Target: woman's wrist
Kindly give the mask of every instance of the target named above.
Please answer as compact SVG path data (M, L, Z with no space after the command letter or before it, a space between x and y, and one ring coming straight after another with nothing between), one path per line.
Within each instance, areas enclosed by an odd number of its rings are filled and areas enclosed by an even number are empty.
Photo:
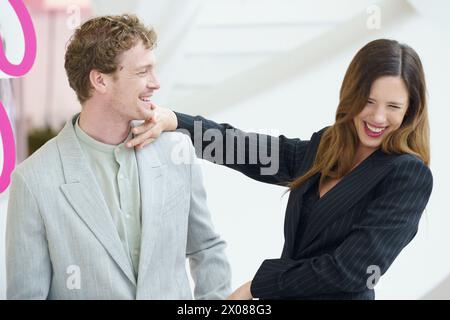
M170 110L171 109L166 109L168 114L167 117L167 122L165 125L165 130L169 131L173 131L177 129L178 127L178 120L177 116L174 111Z

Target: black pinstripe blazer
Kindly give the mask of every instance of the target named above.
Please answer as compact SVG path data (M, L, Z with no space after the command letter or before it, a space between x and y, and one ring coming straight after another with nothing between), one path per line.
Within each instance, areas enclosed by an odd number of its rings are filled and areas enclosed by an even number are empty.
M297 234L298 225L302 222L302 202L304 194L321 175L316 174L295 190L290 192L285 218L284 229L285 241L281 257L277 259L268 259L263 262L252 281L251 292L254 297L266 299L375 299L373 287L376 281L376 273L384 274L401 251L413 238L417 232L420 218L431 194L433 181L431 170L417 157L409 154L387 155L379 149L373 153L348 174L334 187L318 200L311 213L304 234ZM227 148L234 148L233 152L237 156L239 144L225 144L225 150L216 150L223 153L221 163L261 182L284 185L304 173L312 166L322 134L326 128L313 134L310 140L290 139L283 136L272 139L250 139L251 134L245 133L227 124L219 124L203 118L177 113L178 127L189 131L199 157L211 141L194 141L194 121L202 121L195 124L202 129L202 134L209 129L220 130L223 139L231 135L245 139L245 164L226 164L225 155L231 151ZM266 141L272 156L279 156L279 171L272 175L261 175L262 161L258 158L257 164L249 164L249 154L259 154L260 141ZM213 158L203 157L218 162L217 154L212 153ZM257 138L263 137L255 134Z

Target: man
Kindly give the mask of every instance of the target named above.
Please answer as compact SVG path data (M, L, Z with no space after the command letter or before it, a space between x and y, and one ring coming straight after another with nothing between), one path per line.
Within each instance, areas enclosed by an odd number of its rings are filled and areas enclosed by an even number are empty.
M153 49L156 39L154 31L147 28L133 15L96 17L82 25L73 35L65 56L65 66L70 85L75 91L82 106L82 112L72 118L56 138L50 141L17 168L13 174L7 220L7 298L12 299L192 299L185 263L187 256L195 283L194 296L198 299L222 299L230 293L230 268L224 253L225 244L213 229L199 168L191 142L180 133L167 133L145 150L136 151L123 146L131 139L130 126L131 120L146 120L150 115L151 95L160 87L154 73L155 63ZM187 154L190 161L179 162L176 157L180 153Z

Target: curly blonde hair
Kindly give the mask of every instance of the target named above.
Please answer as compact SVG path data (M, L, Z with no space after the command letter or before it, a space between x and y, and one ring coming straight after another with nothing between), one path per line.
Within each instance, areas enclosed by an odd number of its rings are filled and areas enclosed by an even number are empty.
M117 70L118 66L118 56L122 53L132 48L141 41L147 49L153 49L156 45L156 34L153 28L147 27L140 22L136 15L125 14L124 15L106 16L97 17L89 20L79 27L72 36L67 47L65 58L65 69L67 74L70 87L76 92L77 97L81 104L87 101L91 96L92 88L89 77L91 70L95 69L102 73L111 74Z

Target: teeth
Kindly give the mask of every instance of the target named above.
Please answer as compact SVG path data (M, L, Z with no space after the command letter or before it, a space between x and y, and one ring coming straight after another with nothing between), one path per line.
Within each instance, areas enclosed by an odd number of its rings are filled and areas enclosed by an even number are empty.
M142 97L139 99L145 102L150 102L151 101L150 97Z
M366 123L367 127L372 131L376 133L379 133L385 130L387 128L378 128L370 126L366 121Z

